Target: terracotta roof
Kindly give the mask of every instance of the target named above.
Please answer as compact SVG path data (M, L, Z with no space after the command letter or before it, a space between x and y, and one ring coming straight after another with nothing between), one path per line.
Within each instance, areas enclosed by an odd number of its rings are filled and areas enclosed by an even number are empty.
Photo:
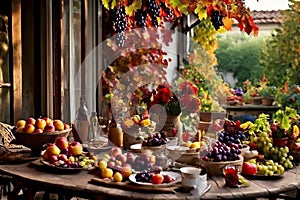
M276 23L280 23L280 17L281 15L280 10L263 11L259 11L253 10L255 11L251 11L251 14L255 23L258 24L265 24Z

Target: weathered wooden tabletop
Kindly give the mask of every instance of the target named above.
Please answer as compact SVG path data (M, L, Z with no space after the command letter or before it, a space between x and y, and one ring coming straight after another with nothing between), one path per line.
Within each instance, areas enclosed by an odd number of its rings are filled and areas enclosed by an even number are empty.
M200 199L200 197L191 195L191 194L176 190L161 190L161 193L158 189L152 191L150 190L140 190L138 186L131 182L131 187L123 188L116 185L91 184L90 181L93 179L98 178L95 173L88 172L83 170L77 173L60 173L53 171L49 171L45 166L35 165L31 163L22 163L24 164L8 165L0 165L0 174L10 175L13 179L15 181L21 182L24 186L38 191L40 190L65 195L71 197L79 197L93 199ZM225 181L222 175L216 175L209 178L208 182L211 186L210 190L203 195L202 195L201 199L235 199L265 197L271 197L278 194L300 188L300 177L298 173L300 167L298 166L293 169L286 171L282 177L278 178L265 178L247 179L250 187L238 188L230 188L225 186Z

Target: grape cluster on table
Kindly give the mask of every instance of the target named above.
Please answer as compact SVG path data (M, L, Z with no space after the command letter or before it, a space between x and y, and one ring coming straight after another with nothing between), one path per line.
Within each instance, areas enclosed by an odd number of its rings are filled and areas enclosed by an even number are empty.
M218 133L218 141L214 144L205 157L203 157L203 160L208 161L220 162L223 161L232 161L239 160L239 154L241 154L241 150L243 147L242 143L246 138L245 134L241 131L239 121L234 121L225 119L224 128L220 131Z
M160 146L166 144L167 140L166 139L166 134L164 132L160 133L161 132L157 132L154 134L148 134L147 138L143 141L142 146L147 146L151 147L156 146Z

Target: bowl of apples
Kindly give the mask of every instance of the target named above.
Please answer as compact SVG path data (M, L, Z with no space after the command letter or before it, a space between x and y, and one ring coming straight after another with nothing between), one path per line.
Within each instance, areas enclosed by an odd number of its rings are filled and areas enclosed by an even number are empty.
M61 120L57 119L52 119L48 117L40 118L36 118L30 117L26 119L22 119L17 121L13 130L15 139L12 143L19 144L23 145L31 149L33 153L39 154L43 148L44 144L52 143L59 137L68 137L71 131L70 125L65 123Z

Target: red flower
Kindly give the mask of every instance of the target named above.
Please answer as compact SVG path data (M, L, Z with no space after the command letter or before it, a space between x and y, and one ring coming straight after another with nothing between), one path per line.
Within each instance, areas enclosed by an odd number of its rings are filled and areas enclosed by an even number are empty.
M198 90L197 86L196 86L190 82L184 82L182 83L181 83L179 87L180 91L184 94L197 95L198 95Z
M161 99L162 103L166 103L170 102L170 101L172 94L172 93L169 88L165 87L164 88L160 88L158 91L158 94L154 97Z
M200 106L200 101L199 99L189 95L185 95L181 98L181 102L182 102L184 107L185 107L187 112L194 113L198 111Z

